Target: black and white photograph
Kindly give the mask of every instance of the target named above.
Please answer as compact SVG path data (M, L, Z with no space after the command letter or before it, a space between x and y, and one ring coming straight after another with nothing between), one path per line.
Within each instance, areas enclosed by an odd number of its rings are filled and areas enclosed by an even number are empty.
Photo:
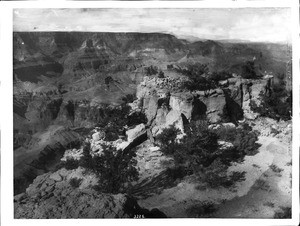
M162 8L87 8L20 8L12 8L12 78L13 150L0 150L13 153L13 219L96 219L131 218L135 219L164 218L222 219L287 219L292 219L293 182L293 142L294 137L293 100L293 35L291 7Z

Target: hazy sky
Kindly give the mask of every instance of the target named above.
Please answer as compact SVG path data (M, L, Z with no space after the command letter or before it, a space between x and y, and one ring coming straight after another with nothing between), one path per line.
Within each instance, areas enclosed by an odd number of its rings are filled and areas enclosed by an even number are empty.
M84 31L107 32L160 32L171 33L180 36L193 36L205 39L238 39L254 41L283 42L290 41L291 37L290 30L291 20L290 9L286 8L245 8L223 9L132 9L128 8L118 9L35 9L14 9L14 31Z

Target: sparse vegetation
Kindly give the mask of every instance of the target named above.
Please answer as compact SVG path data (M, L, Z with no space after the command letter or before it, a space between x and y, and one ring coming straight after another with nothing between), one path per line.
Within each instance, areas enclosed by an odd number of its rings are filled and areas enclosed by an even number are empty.
M226 71L220 71L218 72L213 72L209 75L209 79L213 81L214 81L215 84L218 84L219 81L225 80L232 77L232 74Z
M262 205L272 208L274 208L275 204L273 202L269 202L269 201L265 203Z
M274 164L271 164L270 167L271 170L276 173L280 173L284 170L280 168Z
M257 179L254 185L254 188L258 190L260 190L269 191L270 187L271 186L267 183L268 182L262 179Z
M81 178L77 178L73 177L75 178L71 178L69 182L70 185L74 188L78 188L80 186L83 179Z
M189 64L183 67L176 67L175 70L179 73L183 74L189 78L189 81L185 82L184 87L188 89L189 90L207 90L212 89L216 87L213 80L209 79L208 76L209 69L207 64L196 63L194 64Z
M237 182L245 180L245 172L231 172L228 176L227 168L229 167L223 163L220 159L216 159L210 166L206 168L201 178L202 181L207 183L211 188L226 187L231 187Z
M97 188L99 190L102 192L112 193L116 194L117 193L126 191L126 183L129 183L138 179L138 172L135 167L137 162L134 158L136 154L132 151L125 153L121 150L117 150L113 147L109 146L103 146L103 154L94 157L92 163L93 170L99 178L99 182Z
M285 207L281 206L280 209L281 210L276 211L274 215L274 218L277 219L290 219L292 216L291 207Z
M131 151L125 153L121 150L117 150L113 147L104 145L102 146L103 150L101 155L92 157L90 153L90 147L88 142L84 144L83 151L83 155L80 161L72 159L69 159L62 164L61 166L67 169L74 169L79 166L83 167L87 170L89 170L97 175L99 182L95 189L107 193L113 193L126 192L126 184L138 179L138 172L136 168L135 152Z
M61 166L59 167L63 167L67 169L67 170L71 170L76 169L79 167L79 161L72 158L69 158L65 161L63 161Z
M243 78L250 79L257 79L258 77L257 72L256 74L255 68L254 61L245 61L247 62L243 65L242 66L242 70L241 74Z
M292 160L290 160L290 161L286 163L286 166L292 166Z
M105 136L105 140L110 141L116 140L125 133L124 128L125 126L129 126L129 127L143 123L147 123L147 119L144 113L140 111L130 114L130 106L127 105L127 103L135 98L130 95L127 95L127 96L123 98L123 103L120 107L114 108L109 107L107 106L100 109L102 117L98 120L97 126L102 128L106 135Z
M260 168L260 166L256 164L252 164L252 166L256 168Z
M250 107L251 107L253 111L260 113L261 116L273 118L273 119L278 120L282 119L283 120L290 120L292 115L292 91L288 92L286 89L285 75L281 74L278 74L277 77L280 81L271 87L270 86L268 92L264 93L265 94L260 94L261 103L259 106L253 101L250 102Z
M158 78L164 78L165 76L164 77L164 72L160 70L158 74Z
M214 203L206 201L206 202L199 203L189 207L186 211L188 216L191 217L198 217L196 218L203 217L211 217L213 213L217 210Z
M152 66L152 65L148 67L145 67L145 71L147 76L155 75L158 74L158 67L156 66Z
M219 149L218 142L220 131L208 130L207 124L199 122L193 122L186 126L185 131L187 135L179 140L177 138L179 131L174 125L166 129L156 137L161 149L161 151L168 156L173 156L175 168L179 168L187 175L195 175L200 181L205 182L211 187L228 187L232 186L237 182L245 179L245 172L233 172L229 174L227 172L229 165L233 162L241 161L245 155L251 155L255 153L259 145L256 145L257 138L257 134L251 131L251 127L244 125L239 129L234 128L229 130L231 132L224 135L223 133L222 138L233 143L234 147L225 150Z
M216 130L213 131L218 135L220 140L223 140L229 142L233 144L236 150L243 155L252 155L256 154L258 149L261 145L255 142L257 142L259 133L256 131L252 131L252 127L245 123L246 124L242 124L237 128L230 128L222 126Z

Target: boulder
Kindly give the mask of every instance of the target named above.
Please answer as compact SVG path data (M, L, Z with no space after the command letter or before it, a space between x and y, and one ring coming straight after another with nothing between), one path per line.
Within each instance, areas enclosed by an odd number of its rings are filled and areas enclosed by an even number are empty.
M200 97L200 101L202 101L206 106L206 116L209 122L212 123L218 123L220 122L222 118L220 117L224 114L224 110L226 105L226 100L224 95L219 95L217 96L210 97L212 96L210 96L206 98Z
M100 134L101 133L97 132L93 134L92 137L93 141L95 141L95 142L100 140L101 139Z
M62 180L62 178L58 172L54 172L56 173L51 174L49 178L55 181L57 181L57 182Z
M126 131L126 133L128 142L131 142L132 141L142 133L145 129L146 128L144 124L143 123L138 125L134 128Z
M144 107L145 114L147 118L149 123L153 123L152 122L155 118L157 112L158 106L158 97L155 91L153 91L144 97L143 107Z

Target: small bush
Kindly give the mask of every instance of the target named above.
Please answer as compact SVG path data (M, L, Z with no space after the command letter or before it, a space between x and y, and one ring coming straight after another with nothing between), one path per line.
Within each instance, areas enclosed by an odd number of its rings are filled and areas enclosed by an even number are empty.
M71 178L69 182L70 185L74 188L78 188L80 186L83 179L81 178Z
M221 71L219 72L213 72L209 77L209 79L213 81L217 84L220 81L225 80L232 77L232 74L226 71Z
M128 106L129 101L133 100L134 96L128 95L123 98L124 103L120 106L115 108L108 107L103 107L98 111L100 111L99 115L102 116L98 119L97 126L102 128L106 135L105 138L106 141L113 141L117 139L125 133L124 128L126 126L132 126L147 122L147 118L143 112L136 112L132 114L130 114L130 110L131 108L132 107Z
M248 61L242 66L242 70L241 75L243 78L250 79L254 79L258 78L258 74L257 76L255 69L254 61Z
M63 162L62 167L67 168L65 169L70 170L77 169L79 166L79 161L72 158L71 158L67 159L67 160Z
M137 162L134 158L136 156L135 152L131 151L125 153L121 150L117 150L113 147L103 145L103 154L99 156L95 156L93 159L93 165L92 163L93 172L95 172L99 179L99 183L97 187L101 192L111 193L115 194L120 192L124 192L126 189L125 184L134 181L138 179L138 172L135 167Z
M163 71L159 71L158 78L165 78L164 73Z
M188 216L191 217L204 217L211 216L217 209L214 203L206 201L207 202L202 202L202 203L191 206L186 210Z
M257 153L257 149L261 146L260 145L256 143L258 139L258 132L252 131L252 128L247 124L243 124L242 123L241 128L229 128L221 126L221 127L216 130L215 131L220 138L220 140L223 140L228 142L233 143L236 149L248 155L252 155Z
M271 208L275 208L273 207L275 206L273 202L267 202L262 205L267 206Z
M173 125L171 125L171 126L165 129L158 135L157 135L156 139L160 144L161 148L166 155L171 155L173 154L175 150L174 148L178 145L176 141L176 138L180 130Z
M256 153L259 146L256 142L257 140L257 133L253 132L251 127L247 124L243 125L239 128L226 129L226 133L222 130L207 130L207 124L200 122L193 122L185 126L185 136L179 140L176 139L179 130L172 126L164 130L161 134L156 137L163 153L173 158L174 160L174 168L181 169L182 174L187 175L195 175L203 182L214 188L222 186L225 187L231 187L237 182L245 179L245 172L232 172L231 174L227 174L227 170L232 162L241 162L245 155L252 155ZM232 142L234 146L226 149L220 149L218 145L218 139L220 135L224 140Z
M284 170L280 168L274 164L272 164L271 166L270 164L270 168L273 172L278 173L280 173Z
M292 160L290 160L290 161L286 163L286 166L292 166Z
M145 66L145 71L147 76L156 75L158 72L158 67L154 66L150 65L152 66L146 67Z
M87 143L84 143L83 152L83 156L80 158L79 165L87 169L93 169L93 159L90 153L90 146L89 142L85 142Z
M222 126L216 130L215 129L215 133L219 136L220 140L221 140L233 143L234 142L236 138L237 130L236 128L226 127Z
M268 95L260 94L261 104L258 106L254 101L250 101L250 106L253 111L258 113L262 116L271 118L277 120L281 119L286 120L290 120L292 115L292 93L286 94L288 93L280 93L272 92L272 93Z
M208 90L216 87L213 81L207 78L206 77L209 71L208 65L206 64L196 63L194 64L189 64L182 68L180 67L176 67L175 70L179 73L183 74L189 78L189 81L185 82L184 87L188 89L189 90Z
M245 172L239 172L235 171L228 175L227 171L228 167L227 165L223 164L221 160L217 158L210 166L205 169L205 172L201 178L202 181L206 183L212 188L224 187L226 188L231 187L237 182L239 182L245 180Z
M291 207L282 207L281 205L280 210L276 211L274 215L274 218L277 219L290 219L292 216Z
M258 181L257 179L254 185L254 188L258 190L260 190L269 191L270 187L270 186L266 181L262 179L258 179Z

